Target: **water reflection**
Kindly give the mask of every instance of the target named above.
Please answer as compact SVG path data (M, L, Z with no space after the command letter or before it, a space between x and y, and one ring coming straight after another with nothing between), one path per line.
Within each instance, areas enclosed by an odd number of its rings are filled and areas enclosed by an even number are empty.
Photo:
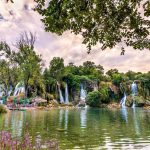
M59 114L59 127L61 128L62 127L63 119L64 109L60 109Z
M4 128L8 129L6 130L11 130L12 136L15 137L21 137L24 123L25 117L25 112L20 112L19 114L15 112L11 112L13 113L8 113L7 117L5 119L4 124Z
M69 111L68 109L60 109L59 114L59 128L67 130L68 128L68 117L69 113L68 115Z
M121 108L121 114L126 123L128 123L128 117L127 108Z
M65 117L64 115L65 123L65 130L67 130L68 126L68 116L69 110L67 109L65 109Z
M40 137L41 140L46 138L50 139L57 138L60 145L60 149L64 150L69 149L90 149L94 150L101 149L123 149L130 148L134 149L139 148L139 149L144 147L150 145L150 126L149 128L150 120L150 111L145 111L141 109L130 109L126 108L126 109L117 110L99 109L56 109L48 111L32 111L22 112L18 111L10 113L0 117L0 128L4 128L8 130L9 129L15 137L22 137L26 126L26 122L30 123L28 129L33 138ZM63 130L56 130L58 129L65 129Z
M80 111L80 124L81 128L86 128L87 124L87 108L82 108Z
M139 109L134 107L132 110L133 110L133 118L134 122L135 130L136 135L140 135L139 121L137 119L137 115L136 110Z

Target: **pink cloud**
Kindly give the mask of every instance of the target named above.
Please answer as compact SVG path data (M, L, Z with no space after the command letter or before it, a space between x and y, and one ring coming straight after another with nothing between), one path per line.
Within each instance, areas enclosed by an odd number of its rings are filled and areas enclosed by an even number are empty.
M69 62L74 62L77 66L88 60L93 61L97 64L103 65L106 70L113 68L117 68L120 72L125 72L129 70L146 72L150 70L150 51L146 50L142 51L133 50L132 48L128 47L126 49L125 55L123 56L120 55L120 47L118 46L110 50L101 51L99 46L94 47L90 54L87 54L86 46L82 44L82 37L74 35L69 32L64 33L62 36L58 36L55 34L45 32L42 22L40 20L41 16L32 10L35 4L32 0L14 0L15 4L7 4L3 1L0 1L0 13L3 18L4 19L0 19L0 40L6 40L11 44L15 42L21 32L25 31L29 31L36 32L37 38L35 47L37 52L41 54L47 65L48 66L50 60L54 57L64 57L66 65Z

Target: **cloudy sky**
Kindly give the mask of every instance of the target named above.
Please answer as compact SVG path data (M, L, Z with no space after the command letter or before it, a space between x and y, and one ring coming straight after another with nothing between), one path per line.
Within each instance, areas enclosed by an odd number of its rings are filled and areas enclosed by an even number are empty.
M0 40L6 40L9 44L13 44L19 37L19 34L25 31L31 31L36 34L37 38L35 48L39 55L40 53L48 66L49 61L54 57L64 57L66 65L69 62L74 62L77 66L88 60L93 61L97 64L101 64L107 70L113 68L117 68L120 72L125 72L129 70L137 71L146 72L150 70L150 51L147 50L141 51L134 50L128 47L124 56L120 56L120 46L116 47L110 50L101 51L100 47L95 47L93 51L89 54L87 54L86 46L82 44L82 36L76 36L68 32L65 33L60 37L55 34L45 32L42 22L40 20L41 16L37 13L32 10L35 4L34 4L33 0L14 0L14 4L6 4L4 0L0 0Z

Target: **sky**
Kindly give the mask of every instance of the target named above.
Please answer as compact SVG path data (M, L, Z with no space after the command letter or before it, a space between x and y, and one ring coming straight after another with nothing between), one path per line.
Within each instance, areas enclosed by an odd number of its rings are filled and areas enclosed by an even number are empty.
M128 70L144 72L150 71L150 50L144 50L142 51L138 50L134 50L130 47L126 47L125 50L126 50L125 55L122 56L120 55L121 51L119 46L116 46L115 48L102 51L98 45L94 47L90 54L87 54L86 46L82 44L82 37L79 35L75 35L69 32L65 32L61 37L55 34L49 33L44 31L44 24L40 21L41 17L38 13L33 11L35 4L32 0L14 0L14 4L8 3L6 4L5 0L0 0L0 41L7 41L10 45L14 45L20 34L25 31L35 33L37 38L35 45L35 51L39 54L41 54L46 66L48 66L49 62L54 57L60 57L64 58L66 64L72 62L77 65L79 65L86 61L92 61L96 64L101 64L105 69L105 71L115 68L122 72L127 72Z

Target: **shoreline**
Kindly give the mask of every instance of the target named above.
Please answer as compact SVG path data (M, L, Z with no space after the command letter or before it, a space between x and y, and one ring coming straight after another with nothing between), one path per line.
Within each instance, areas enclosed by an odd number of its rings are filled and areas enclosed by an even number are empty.
M24 111L39 110L47 110L47 111L55 109L83 109L81 108L85 109L85 107L70 106L56 106L50 107L40 106L37 106L33 107L21 107L21 110L17 110L20 111ZM87 108L97 108L102 109L100 108L113 109L121 109L121 107L120 103L118 103L112 102L114 103L106 104L101 104L100 107L90 107L90 106ZM146 109L150 109L150 106L145 106L141 107L134 107L137 108L142 108L148 110ZM125 108L133 108L131 107L125 106L127 107ZM7 112L12 111L14 110L10 110ZM7 109L9 109L8 107Z

